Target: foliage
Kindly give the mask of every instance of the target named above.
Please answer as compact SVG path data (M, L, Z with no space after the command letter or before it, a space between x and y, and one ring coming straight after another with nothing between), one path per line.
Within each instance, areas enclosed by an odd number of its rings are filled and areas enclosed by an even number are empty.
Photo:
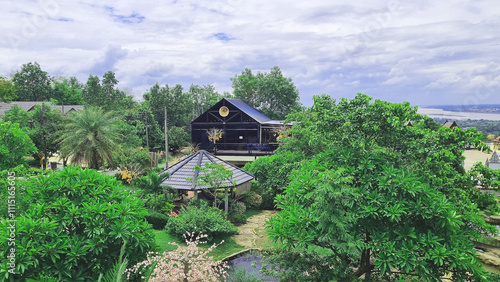
M182 148L188 146L190 143L190 134L186 131L185 127L178 127L174 126L169 128L168 133L168 142L169 150L173 152L177 152Z
M191 205L181 211L178 217L173 217L169 219L165 228L167 232L180 238L188 232L193 232L197 234L207 234L210 241L215 237L220 237L232 235L238 233L237 228L228 221L225 218L224 212L214 207L210 207L202 201L199 208Z
M246 194L243 200L243 203L245 203L247 208L250 210L254 210L259 209L262 203L262 196L253 191L250 191L250 192Z
M126 178L127 183L131 183L131 182L136 176L141 175L145 173L151 161L151 157L149 154L148 150L138 147L134 148L123 149L114 152L114 158L116 163L120 168L122 175L126 173Z
M285 153L281 154L276 154L271 156L263 157L257 159L251 163L247 163L243 169L254 175L255 179L252 183L251 189L256 193L261 195L262 199L261 209L266 209L271 210L276 208L274 202L276 195L281 194L284 190L289 181L289 175L298 164L304 158L301 154Z
M0 102L9 102L16 98L17 97L15 93L14 87L11 81L4 78L5 77L0 76Z
M250 69L245 69L241 74L231 79L235 97L244 101L253 107L259 110L267 116L272 119L282 120L288 114L296 110L300 110L302 107L299 101L299 93L297 89L290 78L283 77L280 69L276 66L271 69L269 73L257 73L255 76Z
M62 170L47 176L39 176L29 181L27 189L28 195L25 200L30 203L31 208L26 210L16 218L16 259L15 280L45 276L55 277L60 281L96 281L100 273L104 273L113 267L123 243L127 242L124 254L132 264L144 259L147 252L152 250L154 243L154 234L144 219L148 211L142 207L142 202L124 190L119 182L94 170L71 167L66 167ZM6 256L10 248L7 244L9 234L6 228L9 223L2 219L0 241L2 256ZM5 277L8 265L0 264L1 275Z
M163 254L155 253L148 254L148 259L137 264L127 271L129 280L131 274L138 273L148 273L147 281L214 281L221 281L227 274L226 269L228 268L226 263L214 261L212 257L207 254L218 246L214 244L205 250L198 247L199 243L204 243L202 239L208 237L205 235L196 235L193 233L186 233L184 236L187 246L183 246L175 242L171 243L177 246L177 250L170 252L164 252Z
M28 133L29 126L32 119L33 119L29 112L26 111L20 107L16 104L13 104L10 110L6 111L2 117L3 121L9 121L13 123L18 123L20 128L24 131Z
M101 81L98 76L90 75L82 91L82 97L86 106L102 107L104 109L108 111L120 111L130 109L134 107L135 103L132 96L127 96L125 92L117 89L116 86L119 83L113 71L108 71L103 76Z
M190 87L188 94L193 105L192 115L191 120L199 116L223 98L224 96L215 91L214 86L210 85L201 86L193 84Z
M50 156L57 152L60 148L57 138L60 136L60 132L62 128L63 118L64 118L61 112L53 109L48 105L36 105L34 109L29 112L30 123L29 128L30 129L22 128L27 132L37 148L37 153L46 151L48 156ZM37 154L32 155L39 161L39 158Z
M106 160L112 167L113 163L113 153L118 147L117 145L122 137L118 126L120 117L110 112L104 112L99 108L90 107L84 110L70 113L68 116L61 135L58 140L61 142L61 152L63 156L69 157L72 163L77 164L85 163L91 168L97 169Z
M230 207L229 213L228 217L232 224L243 224L247 222L247 219L244 214L246 211L246 205L242 202L234 202Z
M83 105L84 103L82 95L82 91L83 85L74 77L69 78L71 79L63 78L53 81L52 86L52 91L51 96L55 101L57 105Z
M265 281L260 278L256 273L249 272L248 273L244 267L241 267L234 270L230 271L227 281L232 282L260 282Z
M14 124L10 122L0 121L0 170L8 169L13 168L25 162L24 158L36 150L35 146L32 141L27 134L20 129L18 124Z
M163 230L169 218L168 216L162 213L157 212L152 210L150 210L148 215L145 218L149 224L151 224L154 229L157 230Z
M233 171L226 168L224 164L209 163L205 163L204 167L198 166L198 165L193 167L193 171L200 171L196 180L196 185L209 187L206 191L210 192L214 198L214 202L213 203L214 207L217 207L217 189L224 188L226 194L229 187L233 186L237 183L232 179ZM226 206L225 211L228 212L228 200L226 197L225 202Z
M124 276L128 262L127 258L122 257L124 256L124 252L126 245L126 240L122 246L118 260L114 267L108 270L108 271L105 275L101 273L98 278L97 282L120 282L125 281Z
M500 169L492 169L488 167L483 164L478 162L479 163L475 163L468 173L470 178L474 180L474 185L479 186L484 189L500 189Z
M49 104L41 105L36 105L34 109L28 112L19 107L16 103L10 110L6 111L3 117L4 121L9 121L13 123L18 123L21 129L26 132L35 145L36 149L32 154L35 159L38 166L40 158L38 155L39 152L46 152L50 156L57 152L59 149L59 145L57 141L58 136L61 129L63 116L60 112L52 109Z
M241 202L235 202L231 205L230 210L230 214L243 214L247 211L245 203Z
M21 69L13 75L12 79L15 89L17 97L16 100L21 101L42 101L46 100L50 97L51 87L50 88L51 79L47 72L43 71L40 66L37 62L33 63L29 62L29 63L23 65Z
M382 278L391 278L395 272L418 276L425 280L437 281L446 273L451 273L454 280L484 280L484 272L476 256L471 240L479 238L481 234L491 234L497 231L483 221L474 202L475 180L462 168L464 146L469 143L481 149L480 136L474 129L467 130L443 128L436 129L425 124L425 120L409 103L395 104L377 100L359 93L354 99L336 101L327 95L316 97L314 105L303 113L292 113L287 121L294 121L294 125L273 158L297 158L289 170L277 177L268 172L273 166L261 166L256 174L270 175L268 180L262 177L256 181L281 182L278 187L286 187L284 193L277 195L277 207L283 210L270 220L268 234L283 245L290 252L308 249L315 255L320 255L318 248L329 250L330 254L322 254L322 275L327 275L330 279L351 280L363 275L369 280L372 273L379 273ZM279 265L295 273L314 272L320 265L306 259L300 264L289 264L288 260ZM409 119L414 123L413 127L404 125Z
M25 201L26 193L26 185L27 181L21 178L24 174L25 170L22 165L8 170L0 171L0 218L10 218L9 213L9 208L15 207L15 211L24 211L30 208L29 203ZM11 195L8 193L15 190L15 197L13 200ZM11 201L14 200L15 202Z
M165 172L160 174L154 172L142 177L138 178L133 182L138 188L142 190L141 196L146 199L146 205L150 208L156 211L162 210L171 199L163 196L163 194L160 198L160 194L168 193L167 195L173 196L174 191L172 189L161 184L164 180L170 176L169 174ZM168 213L172 210L171 209L169 210L163 210Z
M263 268L259 271L264 274L276 277L282 281L299 282L308 281L312 282L319 281L332 281L331 270L332 265L345 269L347 271L346 267L342 265L338 265L334 262L331 261L329 257L321 255L317 252L302 248L296 248L292 249L265 249L262 254L266 263L269 267ZM351 281L347 279L340 279L336 281Z

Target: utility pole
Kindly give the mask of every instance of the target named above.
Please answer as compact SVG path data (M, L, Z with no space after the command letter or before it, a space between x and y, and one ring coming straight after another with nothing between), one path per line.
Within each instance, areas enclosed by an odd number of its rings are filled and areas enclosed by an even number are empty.
M167 124L168 126L167 115L167 109L165 105L164 107L164 125L165 143L165 152L166 170L168 167L168 131Z
M44 166L41 168L43 169L47 167L48 156L47 153L47 145L45 133L44 127L46 122L45 121L45 105L46 104L42 103L42 134L44 141Z
M147 148L149 152L149 143L148 128L148 121L147 112L145 112L145 122L146 134L146 138Z

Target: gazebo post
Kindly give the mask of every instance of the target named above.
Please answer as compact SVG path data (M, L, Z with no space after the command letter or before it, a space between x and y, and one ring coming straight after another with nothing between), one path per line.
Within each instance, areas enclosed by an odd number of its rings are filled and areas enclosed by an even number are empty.
M194 199L197 200L198 198L198 191L196 190L194 190Z
M226 187L225 190L225 212L228 213L228 187Z

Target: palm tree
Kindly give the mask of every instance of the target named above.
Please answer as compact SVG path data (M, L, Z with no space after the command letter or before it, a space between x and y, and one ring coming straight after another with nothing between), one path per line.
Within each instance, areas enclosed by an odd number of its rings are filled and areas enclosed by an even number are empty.
M119 117L110 112L103 112L101 108L91 107L81 111L75 112L67 117L67 121L64 125L61 135L58 140L61 144L61 152L64 157L68 157L72 163L80 164L85 163L91 168L98 169L99 163L105 160L112 165L112 153L119 148L118 144L122 137L119 126Z

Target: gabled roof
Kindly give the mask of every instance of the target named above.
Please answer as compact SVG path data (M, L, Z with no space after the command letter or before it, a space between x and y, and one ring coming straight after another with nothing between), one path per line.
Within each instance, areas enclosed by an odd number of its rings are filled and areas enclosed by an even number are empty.
M451 122L447 121L443 124L443 127L451 128L458 127L458 126L455 121Z
M198 177L202 172L193 170L193 167L198 165L204 167L205 163L210 163L223 164L225 168L233 171L232 179L235 183L234 187L253 180L254 176L239 168L215 156L204 150L200 150L177 163L169 167L166 171L170 173L170 177L162 182L162 185L167 185L179 190L203 190L211 187L196 185L196 181ZM222 183L222 187L233 186L231 182L225 179ZM189 181L188 178L193 180Z
M9 103L0 103L0 119L5 113L6 111L11 110L15 103L16 104L22 109L26 111L30 111L34 109L36 105L43 104L49 105L52 109L58 109L62 111L63 106L64 108L64 113L68 113L69 111L76 110L80 110L84 109L84 105L52 105L51 102L35 101L13 101Z
M238 99L229 99L223 98L227 101L252 118L258 122L261 123L271 121L271 119L265 115L242 100Z

